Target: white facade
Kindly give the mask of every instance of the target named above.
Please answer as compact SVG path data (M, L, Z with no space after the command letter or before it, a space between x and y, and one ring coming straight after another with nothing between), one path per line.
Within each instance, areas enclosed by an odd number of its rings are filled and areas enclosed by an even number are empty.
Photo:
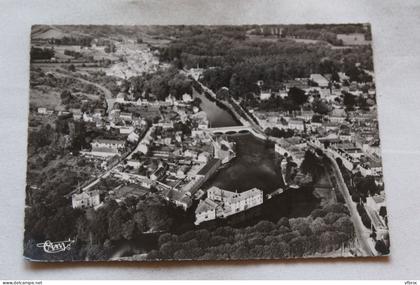
M310 76L310 80L311 80L316 83L317 83L319 87L324 88L328 87L329 83L329 82L325 77L320 74L311 74Z
M207 199L200 202L199 206L196 211L196 219L195 224L197 225L205 221L212 220L218 218L224 218L247 210L263 203L263 191L255 188L249 190L241 193L237 193L224 190L214 186L207 190Z
M90 192L83 192L79 194L73 194L72 197L72 207L75 208L84 208L95 207L99 205L100 203L100 196L98 191L92 191Z

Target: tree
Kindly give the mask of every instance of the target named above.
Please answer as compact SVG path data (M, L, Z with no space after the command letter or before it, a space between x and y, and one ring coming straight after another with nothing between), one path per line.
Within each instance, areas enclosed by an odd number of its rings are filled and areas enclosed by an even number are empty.
M328 229L328 227L325 223L323 219L320 217L318 217L314 220L313 220L310 226L310 228L313 233L313 234L318 235L324 232Z
M385 255L389 254L390 250L389 252L389 247L387 247L383 240L377 240L375 245L375 249L380 253L383 255Z
M320 242L320 250L323 252L328 252L333 251L339 248L341 244L340 239L337 233L336 232L328 231L323 233L322 233L319 240Z
M292 239L289 244L290 246L290 251L292 256L295 257L302 257L305 252L306 246L306 238L301 236L299 236L297 237Z
M321 100L317 99L318 100L314 100L314 101L312 104L312 108L314 112L325 115L327 114L331 111L331 107L325 102Z
M378 186L376 185L374 177L370 176L367 176L363 178L362 177L360 181L356 186L358 193L359 193L365 197L366 197L369 195L373 195L379 192Z
M75 64L71 64L68 66L68 70L71 72L75 72L76 70L75 66L73 65Z
M299 106L303 104L307 101L307 96L305 95L305 91L302 90L296 87L291 87L288 93L288 99L290 99L294 104Z
M353 109L354 105L356 104L356 100L355 96L350 93L346 92L342 92L344 93L343 104L349 109Z
M337 230L342 232L346 234L349 237L353 237L354 233L354 227L352 222L348 216L344 216L346 217L342 217L335 221L334 226Z
M283 242L278 242L280 243L275 243L271 245L271 256L274 258L287 258L289 255L290 250L290 246L287 243ZM266 257L268 256L263 256Z

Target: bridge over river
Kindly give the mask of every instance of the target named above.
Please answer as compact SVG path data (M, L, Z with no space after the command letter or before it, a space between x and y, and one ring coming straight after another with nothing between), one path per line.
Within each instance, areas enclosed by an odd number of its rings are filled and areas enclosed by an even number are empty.
M262 134L261 133L256 131L250 126L241 125L239 126L233 126L221 127L211 128L207 129L207 131L217 135L224 134L228 134L228 135L240 133L250 133L254 135L256 137L264 140L268 137L267 136Z

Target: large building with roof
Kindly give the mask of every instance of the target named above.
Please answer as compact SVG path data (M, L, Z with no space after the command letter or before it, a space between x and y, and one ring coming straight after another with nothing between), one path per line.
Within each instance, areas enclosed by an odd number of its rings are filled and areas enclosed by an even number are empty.
M320 74L311 74L310 76L310 80L316 83L319 87L324 88L328 87L329 83L329 82L325 77Z
M213 220L217 218L224 218L247 210L262 204L263 202L263 191L256 188L251 189L241 193L233 192L221 189L215 186L213 186L207 190L207 197L205 200L201 200L195 212L196 216L195 224L197 225L205 221Z

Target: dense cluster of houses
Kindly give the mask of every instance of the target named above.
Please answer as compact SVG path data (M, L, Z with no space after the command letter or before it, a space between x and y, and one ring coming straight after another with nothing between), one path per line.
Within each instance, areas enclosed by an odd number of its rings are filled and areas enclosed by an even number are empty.
M203 192L200 188L218 169L221 165L227 163L236 156L235 149L235 144L223 136L215 138L208 130L208 125L207 115L191 104L193 100L189 94L185 94L181 101L177 101L171 96L164 102L160 101L158 107L140 100L134 103L126 100L126 97L118 96L116 102L120 104L118 108L111 110L108 117L109 126L121 130L128 127L132 128L132 132L127 134L127 140L115 139L94 139L91 143L91 149L80 153L93 159L106 160L114 156L122 157L122 161L111 170L111 176L120 180L124 184L136 185L145 191L151 192L152 187L157 190L156 194L177 206L186 210L192 205L192 201L202 196ZM150 127L143 134L140 140L138 136L133 140L138 143L133 151L127 155L127 142L138 129L147 125L145 114L149 115L149 118L159 118L153 120ZM114 189L112 195L108 193L104 196L113 197L119 201L135 193L139 193L138 189L134 191L126 189L128 185ZM84 201L83 207L94 206L89 202L88 191L74 195L72 199ZM134 112L124 111L128 105ZM80 203L75 203L73 207L82 207ZM143 115L143 117L138 117L136 110ZM121 195L123 190L126 195ZM189 129L190 133L184 129Z

